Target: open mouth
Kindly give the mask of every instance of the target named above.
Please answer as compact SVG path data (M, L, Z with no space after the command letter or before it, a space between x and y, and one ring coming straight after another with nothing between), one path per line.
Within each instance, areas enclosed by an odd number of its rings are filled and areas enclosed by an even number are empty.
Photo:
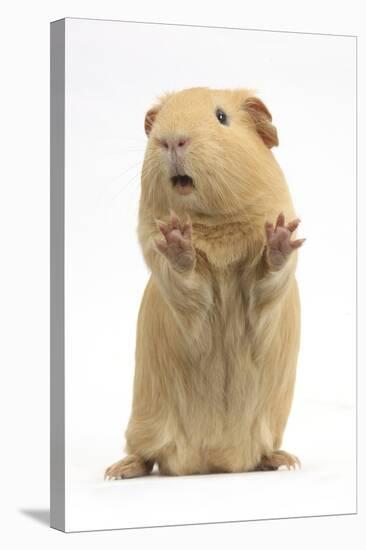
M184 195L188 194L192 192L194 187L193 180L190 176L189 176L185 174L183 175L177 175L172 177L171 180L173 186L179 193Z

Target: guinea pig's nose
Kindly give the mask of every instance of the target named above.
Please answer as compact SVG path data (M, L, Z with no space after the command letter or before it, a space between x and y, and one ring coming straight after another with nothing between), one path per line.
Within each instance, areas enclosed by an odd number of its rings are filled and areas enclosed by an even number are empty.
M170 136L168 137L164 137L160 139L160 142L161 146L169 151L183 152L186 148L190 141L189 137L185 136Z

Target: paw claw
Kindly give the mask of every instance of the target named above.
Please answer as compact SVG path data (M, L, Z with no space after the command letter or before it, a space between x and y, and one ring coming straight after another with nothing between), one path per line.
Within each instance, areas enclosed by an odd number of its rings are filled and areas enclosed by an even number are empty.
M289 470L294 470L301 468L301 463L298 457L296 456L281 450L278 450L267 456L263 456L259 464L256 469L262 471L272 471L277 470L282 467L284 467Z
M275 230L276 229L279 227L283 227L285 222L285 217L283 212L281 212L278 216L277 218Z
M292 234L297 228L301 222L302 221L298 218L296 218L296 219L288 223L287 228Z
M154 239L154 244L158 251L164 254L166 252L167 246L167 242L163 240L160 240Z
M290 246L294 249L301 247L306 240L306 238L302 238L304 239L299 239L295 241L290 242Z
M173 229L180 229L180 221L176 213L171 209L170 211L170 215L171 225Z
M136 455L129 455L116 463L107 468L104 475L104 480L113 480L144 476L150 473L153 466L153 462L150 463L145 461Z
M182 224L175 212L170 210L170 222L166 223L159 220L155 220L160 232L164 237L166 241L153 240L155 248L167 258L175 269L182 272L191 270L195 262L195 251L192 242L192 223L189 215L186 219L186 221Z
M282 211L277 218L275 226L269 222L265 222L265 230L267 245L265 251L269 265L278 270L284 265L287 259L293 251L301 247L301 246L305 241L305 239L299 239L291 242L291 235L296 230L300 223L300 219L297 218L285 225L285 217Z

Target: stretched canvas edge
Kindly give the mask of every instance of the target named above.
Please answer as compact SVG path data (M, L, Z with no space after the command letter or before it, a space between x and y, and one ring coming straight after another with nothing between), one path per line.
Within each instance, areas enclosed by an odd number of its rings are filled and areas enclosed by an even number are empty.
M50 30L50 368L50 520L50 526L56 529L65 531L65 369L64 276L65 190L65 19L50 23Z

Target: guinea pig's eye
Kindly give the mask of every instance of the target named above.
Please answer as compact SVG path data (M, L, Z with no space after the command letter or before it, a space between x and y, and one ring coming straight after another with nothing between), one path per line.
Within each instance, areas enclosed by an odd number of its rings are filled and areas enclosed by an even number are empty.
M226 125L228 124L228 119L226 114L223 110L219 109L217 109L216 112L216 116L218 120L221 124Z

